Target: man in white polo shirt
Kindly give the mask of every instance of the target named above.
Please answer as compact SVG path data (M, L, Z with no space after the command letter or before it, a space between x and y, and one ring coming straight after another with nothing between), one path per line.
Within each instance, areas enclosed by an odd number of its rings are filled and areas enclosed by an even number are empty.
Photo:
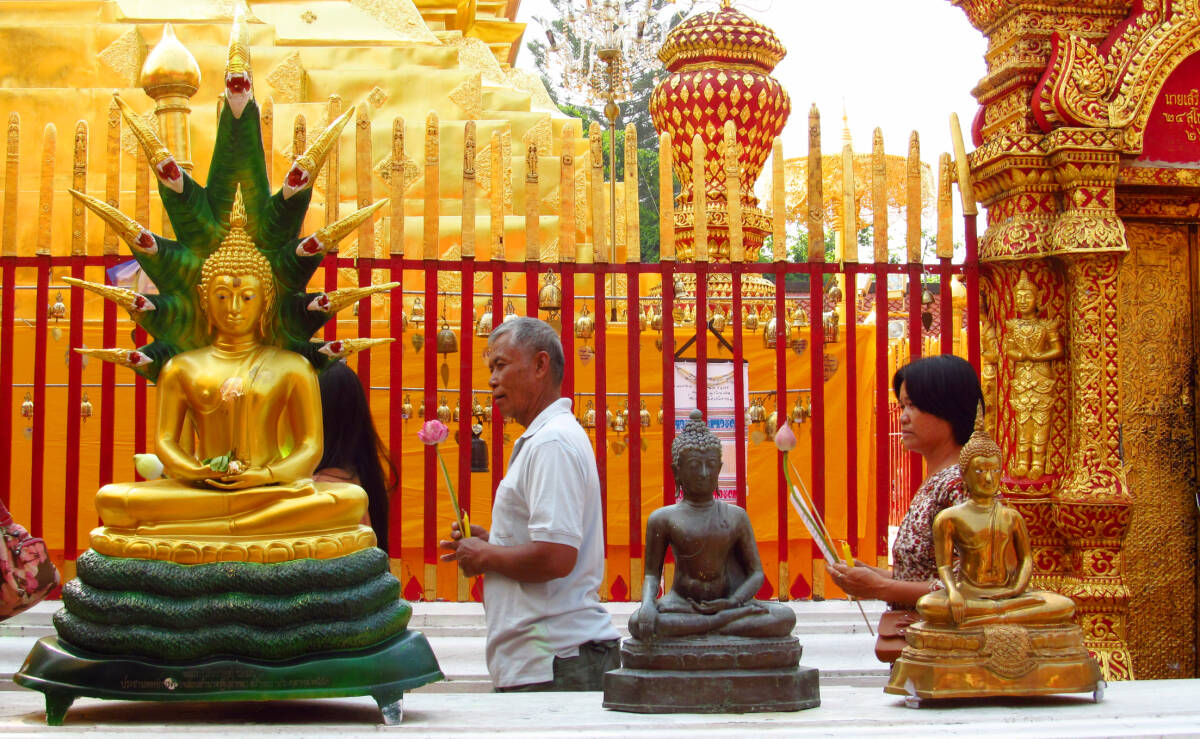
M472 525L470 538L463 539L454 523L451 540L440 542L444 561L456 561L465 576L484 575L484 601L488 629L486 655L489 672L497 691L566 690L601 690L603 673L619 668L619 637L597 596L604 570L603 524L596 456L588 436L573 416L570 399L560 397L565 357L558 336L548 323L524 316L504 323L491 333L488 344L489 381L497 411L527 427L514 444L507 471L495 494L491 531Z

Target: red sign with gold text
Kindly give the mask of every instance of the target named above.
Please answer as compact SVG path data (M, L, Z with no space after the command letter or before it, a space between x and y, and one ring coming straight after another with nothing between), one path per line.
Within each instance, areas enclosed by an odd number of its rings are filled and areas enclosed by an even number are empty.
M1168 78L1154 104L1144 135L1143 152L1139 160L1169 164L1200 164L1200 54L1193 54L1179 65Z

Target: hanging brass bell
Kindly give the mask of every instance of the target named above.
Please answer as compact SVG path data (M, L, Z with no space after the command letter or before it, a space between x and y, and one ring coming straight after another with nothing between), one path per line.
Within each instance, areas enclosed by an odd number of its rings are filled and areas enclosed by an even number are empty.
M727 320L725 315L721 308L719 306L715 307L711 321L711 326L718 334L722 334L725 329L727 324Z
M762 399L758 398L753 401L749 411L749 419L751 423L762 423L766 418L766 414Z
M647 408L644 400L641 401L640 416L640 423L642 428L649 428L651 424L651 415Z
M595 322L588 309L587 305L583 304L581 311L575 322L575 334L577 338L586 340L592 338L595 328Z
M773 411L766 419L764 423L764 431L767 436L773 438L778 429L778 411Z
M442 354L457 353L458 347L457 336L449 326L447 322L443 321L441 329L438 331L436 339L437 345L437 353Z
M55 301L52 305L48 306L48 317L56 321L63 319L66 315L66 308L63 297L62 292L57 292Z
M422 400L419 405L417 412L418 418L425 418L426 408L424 400Z
M651 314L647 311L640 311L639 316L639 330L644 331L649 330L651 326Z
M477 397L472 396L472 401L471 412L473 417L480 418L483 416L483 409Z
M451 409L447 403L446 397L442 396L438 407L436 413L438 420L445 424L451 423L452 413Z
M792 326L798 330L798 329L809 325L809 318L802 304L797 304L792 314Z
M425 318L425 311L421 297L414 298L410 319L413 324L419 329Z
M661 307L657 307L653 309L650 328L655 331L661 331L663 318Z
M93 407L89 400L88 394L85 391L81 402L80 415L84 422L93 415Z
M616 413L613 418L612 427L614 431L620 433L625 431L627 426L628 408L626 403L626 407Z
M484 423L489 423L492 418L492 403L489 399L489 403L483 406L482 415Z
M557 283L557 279L552 271L548 271L546 274L538 295L539 301L539 308L544 311L558 311L561 307L562 291Z
M771 317L767 322L765 327L762 333L764 348L769 349L774 349L776 345L776 335L777 321L775 317Z
M596 425L596 411L594 407L593 402L589 400L587 404L587 408L583 420L584 427L588 429L593 429Z
M756 332L759 325L759 318L757 310L753 308L747 308L743 325L745 330L751 332Z
M25 395L24 400L21 406L21 416L27 418L31 418L34 416L35 410L34 404L31 397L31 394L27 392Z
M404 401L401 407L401 416L403 420L407 420L411 418L413 414L413 406L411 402L411 398L409 394L404 395Z
M493 304L491 299L488 299L485 308L476 323L475 332L476 336L485 338L489 336L493 328Z
M518 317L511 299L507 302L505 315L503 319L504 323L514 320Z

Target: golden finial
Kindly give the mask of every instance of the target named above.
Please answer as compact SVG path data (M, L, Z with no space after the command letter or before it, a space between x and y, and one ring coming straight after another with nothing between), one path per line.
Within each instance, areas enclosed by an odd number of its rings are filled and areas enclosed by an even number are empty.
M140 314L157 309L150 299L143 295L132 290L98 283L89 282L71 277L63 276L64 281L68 284L80 287L103 297L115 303L123 308L136 318Z
M974 425L974 430L969 439L960 451L959 464L964 471L968 468L972 460L979 457L994 457L1002 459L1002 450L986 430L984 406L981 400L977 405L977 410Z
M843 99L843 124L842 141L843 145L852 145L852 138L848 121L848 113L845 101Z
M147 155L158 179L165 185L180 195L183 190L183 176L173 156L163 143L151 125L142 118L119 96L114 96L123 118Z
M140 85L149 96L156 100L165 95L182 95L190 98L198 91L202 78L200 68L194 56L176 37L172 24L163 25L162 38L147 56L140 72Z
M90 210L112 226L117 235L125 241L134 251L148 255L157 254L158 246L153 234L138 223L121 212L104 202L73 189L69 189L70 194L78 200Z
M335 250L339 242L358 228L378 210L388 204L389 200L385 198L320 229L310 236L302 240L296 248L296 255L301 256L317 256Z
M307 307L309 311L317 311L332 314L375 294L392 290L400 286L400 282L390 282L385 284L335 290L328 293L322 293L312 300Z
M240 182L236 188L235 197L230 214L230 229L244 230L247 223L247 218Z
M288 199L297 192L310 186L317 171L328 155L339 134L356 112L356 108L352 106L331 123L316 139L300 157L296 159L285 178L283 186L284 199Z
M100 349L82 348L75 348L76 352L82 355L93 357L133 369L151 364L154 360L144 353L138 350L131 350L115 348Z
M390 336L385 338L356 338L340 339L325 343L317 351L335 359L342 359L360 351L366 350L377 345L389 343L396 340Z
M236 8L230 38L227 63L225 73L225 94L234 118L240 118L245 107L253 96L248 31L241 4Z

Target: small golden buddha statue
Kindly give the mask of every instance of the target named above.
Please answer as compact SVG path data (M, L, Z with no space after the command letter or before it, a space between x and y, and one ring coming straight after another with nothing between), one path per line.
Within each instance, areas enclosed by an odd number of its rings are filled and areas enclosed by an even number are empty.
M1051 363L1065 355L1057 322L1037 317L1037 290L1026 272L1022 273L1014 291L1014 305L1019 317L1007 321L1003 344L1003 354L1012 364L1009 399L1015 418L1017 445L1012 472L1015 478L1038 479L1045 473L1046 451L1050 430L1050 414L1054 398L1054 371Z
M1002 452L982 427L982 415L980 411L975 432L959 454L969 500L942 511L934 519L934 545L939 577L946 589L927 594L917 602L917 610L926 622L968 626L992 623L1054 623L1068 621L1074 613L1073 601L1059 594L1028 589L1033 567L1028 531L1021 514L999 500ZM957 556L961 570L955 575L952 563Z
M230 232L204 262L198 287L199 302L211 334L212 344L178 354L167 362L158 377L159 412L155 440L167 479L105 485L97 495L96 508L106 527L99 532L167 536L258 536L357 528L366 510L367 498L361 487L345 484L312 482L311 476L322 455L323 429L317 374L307 359L298 354L263 342L277 293L271 265L245 233L246 217L239 193L230 218ZM106 551L93 535L94 549ZM291 439L287 454L280 449Z
M981 404L973 435L959 454L969 500L941 511L934 519L933 532L937 571L944 588L921 597L915 607L923 620L907 628L905 648L893 666L886 692L905 695L911 706L926 698L955 698L1099 691L1104 687L1098 665L1084 646L1082 630L1072 620L1074 605L1071 599L1061 594L1028 588L1033 569L1029 534L1020 513L999 500L1002 452L985 430Z

